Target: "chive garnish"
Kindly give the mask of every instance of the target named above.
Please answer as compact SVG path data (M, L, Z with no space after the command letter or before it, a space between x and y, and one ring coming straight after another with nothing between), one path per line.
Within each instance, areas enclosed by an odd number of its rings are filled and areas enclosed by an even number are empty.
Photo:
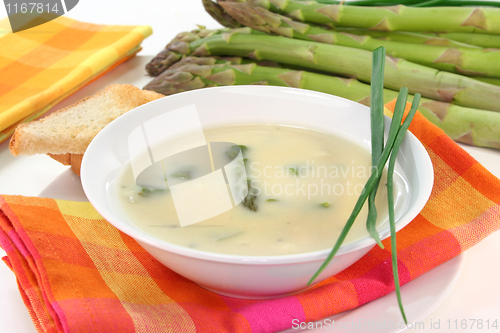
M215 239L216 242L217 240L217 242L225 240L239 235L244 233L244 231L241 231L225 236Z
M375 50L372 54L373 65L372 66L371 88L370 111L371 133L371 151L372 167L378 163L384 147L384 117L383 88L385 61L385 48L382 47ZM368 201L368 214L366 224L367 231L382 249L384 248L376 229L377 212L375 204L376 193L379 185L379 180L369 196Z
M225 153L228 158L232 160L237 157L240 151L241 151L242 155L244 155L248 149L248 147L244 145L232 145Z
M140 193L138 194L148 194L152 193L152 190L148 188L142 188Z
M324 208L329 208L330 207L330 203L328 202L324 202L319 205Z
M383 151L383 153L376 168L374 173L372 173L364 187L362 193L358 199L352 212L331 252L320 268L311 279L311 283L324 269L335 255L345 239L354 221L368 197L370 192L372 191L376 184L382 173L382 170L388 159L398 132L399 128L395 119L393 117L387 143ZM400 101L402 94L401 92L398 97L398 102ZM398 111L398 115L401 114L402 119L402 111ZM394 116L396 118L396 110ZM397 105L402 103L396 103Z
M391 238L391 246L392 262L393 276L395 285L395 289L399 307L405 323L407 323L407 321L401 298L397 260L397 245L396 238L394 204L393 181L394 168L395 166L397 153L404 137L404 135L417 109L421 96L417 93L414 97L411 109L404 122L400 130L404 134L397 137L393 147L393 152L390 157L389 161L387 174L388 176L387 182L388 204L388 209ZM407 121L409 117L411 120Z
M271 198L266 200L268 202L276 202L279 200L277 199Z
M171 175L172 178L177 178L187 180L187 179L191 179L191 173L188 171L178 171Z
M298 171L296 167L287 167L287 170L296 176L298 176Z
M408 89L404 87L399 92L392 119L386 144L382 151L375 168L369 178L363 189L362 193L358 199L353 210L335 244L327 257L318 270L309 281L308 284L311 284L327 266L334 257L340 248L360 211L370 195L379 184L383 168L389 159L389 163L387 177L389 215L389 219L391 239L391 252L393 275L395 286L395 290L399 307L405 323L407 322L401 298L397 261L397 253L394 211L393 174L397 154L399 147L410 124L417 110L420 99L420 94L415 94L411 108L402 125L401 123L403 118L408 95ZM376 61L383 51L376 51L377 59L374 54L374 71L376 70L383 73L383 67L381 67L380 61ZM375 85L375 97L383 93L376 89L383 89L379 85ZM374 126L372 121L372 132ZM383 132L379 133L383 137Z
M163 189L148 187L141 187L140 193L139 191L138 194L142 196L147 196L158 193L166 191Z

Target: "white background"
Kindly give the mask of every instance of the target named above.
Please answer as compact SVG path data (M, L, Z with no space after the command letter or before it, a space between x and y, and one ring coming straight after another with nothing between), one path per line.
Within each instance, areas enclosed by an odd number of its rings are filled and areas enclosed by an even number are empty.
M66 16L79 20L99 24L151 25L154 34L144 41L140 56L122 65L96 82L86 87L54 108L55 111L103 88L110 83L132 83L141 87L150 80L145 76L137 78L137 70L144 67L149 58L160 51L178 32L196 29L197 24L212 28L221 27L204 11L201 0L144 0L140 1L122 0L80 0L80 3ZM500 332L500 328L496 329L456 329L447 327L447 321L477 319L496 321L500 327L500 289L498 281L500 274L500 233L498 231L467 252L465 264L456 284L444 301L433 310L424 318L420 318L426 328L422 330L413 329L408 331L430 332L431 322L441 321L440 329L431 330L437 332ZM73 182L72 187L77 186L78 180L63 166L43 155L28 157L11 157L6 142L0 145L0 193L37 196L49 186L56 186L61 195L71 195L58 183L58 179ZM19 295L14 276L6 266L0 263L0 332L29 333L35 330ZM500 151L488 149L462 146L498 177L500 173ZM0 5L0 18L7 16L5 8ZM0 256L5 254L0 249Z

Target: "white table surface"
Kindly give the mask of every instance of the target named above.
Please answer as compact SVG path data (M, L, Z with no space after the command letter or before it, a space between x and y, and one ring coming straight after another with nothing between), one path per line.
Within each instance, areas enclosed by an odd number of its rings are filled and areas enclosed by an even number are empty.
M57 110L97 91L112 83L132 83L142 88L149 80L146 76L138 78L136 73L139 68L143 68L149 59L158 52L179 32L195 29L197 24L212 28L221 27L204 10L200 0L144 0L140 1L124 0L81 0L77 6L66 15L72 18L98 24L114 24L151 25L154 34L144 41L142 50L137 57L122 65L54 107ZM431 332L500 332L500 287L498 281L500 274L500 232L496 232L477 245L467 251L464 266L455 285L443 301L424 318L418 319L420 330L416 326L406 331ZM70 178L68 168L44 155L13 157L8 150L8 142L0 144L0 194L11 194L31 196L37 196L60 177ZM36 332L18 291L14 275L4 264L0 264L0 333L27 333ZM461 146L496 176L500 178L500 150L496 150L465 146ZM475 325L471 330L473 319L484 321L482 330ZM496 320L498 327L487 330L486 320L492 323ZM0 18L6 16L5 7L0 6ZM467 320L467 329L461 329L460 324L463 320ZM454 325L456 319L459 324L457 329ZM0 256L5 255L4 251L0 249ZM439 329L435 326L437 322L441 323ZM60 188L61 194L64 195L64 189ZM385 330L372 330L379 333ZM449 328L448 321L452 324Z

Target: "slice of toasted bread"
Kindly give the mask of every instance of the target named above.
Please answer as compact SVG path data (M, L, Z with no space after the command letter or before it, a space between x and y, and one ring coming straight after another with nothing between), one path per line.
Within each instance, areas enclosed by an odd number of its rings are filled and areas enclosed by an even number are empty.
M139 106L164 96L154 92L142 90L132 85L110 85L105 89L70 106L53 113L42 119L22 124L17 127L11 139L9 147L12 155L55 154L83 154L91 141L97 133L113 120L125 113Z
M43 119L22 124L17 127L10 141L10 151L14 156L21 155L47 154L56 160L66 165L71 165L72 171L79 175L81 161L85 150L97 133L112 121L127 112L139 106L165 96L154 92L143 90L131 85L124 84L120 85L114 84L90 97L85 98L74 104L51 114Z

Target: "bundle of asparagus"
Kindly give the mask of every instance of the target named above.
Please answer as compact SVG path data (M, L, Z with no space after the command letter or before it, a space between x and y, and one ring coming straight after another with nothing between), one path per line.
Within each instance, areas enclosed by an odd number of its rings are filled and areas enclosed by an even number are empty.
M211 57L186 57L170 69L165 71L148 84L145 89L169 95L189 90L216 86L261 84L267 85L293 87L317 91L335 95L370 106L370 85L357 80L299 70L275 67L270 67L268 62L263 66L256 63L244 63L245 59L237 57L224 59ZM464 107L448 103L422 98L419 110L426 118L444 130L453 139L459 142L481 146L500 147L500 113L496 112ZM384 89L384 102L388 102L396 98L398 94L395 90ZM408 101L413 101L411 94Z
M491 48L500 45L500 8L468 7L446 8L446 16L441 8L413 8L398 6L389 8L349 6L327 3L334 0L311 1L291 0L202 0L205 7L225 28L214 30L199 29L181 33L147 65L147 72L156 78L144 88L165 94L217 85L252 84L264 84L295 87L325 92L369 105L370 98L371 62L372 51L382 45L387 51L385 63L384 97L386 101L394 99L401 87L408 87L411 94L420 93L423 97L420 110L423 115L457 141L479 146L500 148L500 50ZM271 62L273 67L262 66L262 61Z

